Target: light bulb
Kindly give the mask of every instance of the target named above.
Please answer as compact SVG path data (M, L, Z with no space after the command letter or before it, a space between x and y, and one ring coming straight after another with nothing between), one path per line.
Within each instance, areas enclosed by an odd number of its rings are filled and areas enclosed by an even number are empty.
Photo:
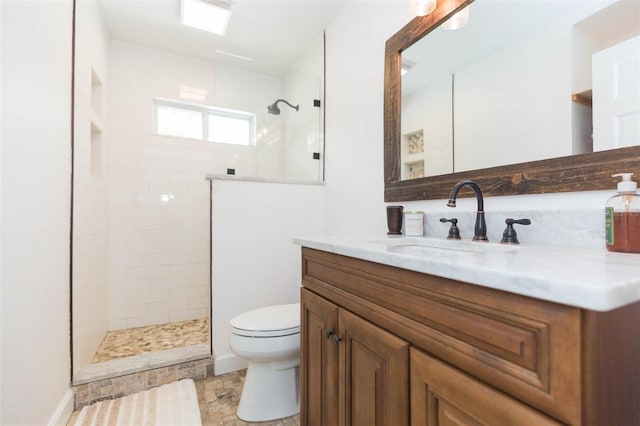
M450 18L442 24L442 28L448 30L455 30L459 29L463 27L468 23L469 17L469 8L468 6L455 14Z
M435 9L437 1L435 0L417 0L416 3L416 16L425 16L433 12Z

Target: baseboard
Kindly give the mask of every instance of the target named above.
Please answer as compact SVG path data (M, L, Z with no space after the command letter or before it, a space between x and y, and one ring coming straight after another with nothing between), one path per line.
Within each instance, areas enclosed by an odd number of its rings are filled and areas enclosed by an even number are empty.
M62 400L56 409L47 426L65 426L70 418L73 412L74 408L74 392L70 389L68 389L64 396Z
M232 353L229 353L218 356L216 356L214 366L214 373L216 376L247 368L248 362L243 359Z

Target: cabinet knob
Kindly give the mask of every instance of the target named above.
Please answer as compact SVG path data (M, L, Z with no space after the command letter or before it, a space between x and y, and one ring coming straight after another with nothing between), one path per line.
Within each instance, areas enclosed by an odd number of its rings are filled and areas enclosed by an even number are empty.
M342 339L336 334L331 330L327 330L326 332L325 330L325 336L327 339L331 339L332 338L335 343L339 343Z

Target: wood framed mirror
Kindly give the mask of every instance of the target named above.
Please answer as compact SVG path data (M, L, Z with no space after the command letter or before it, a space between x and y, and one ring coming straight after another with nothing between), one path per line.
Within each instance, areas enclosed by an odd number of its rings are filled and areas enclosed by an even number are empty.
M612 189L615 182L610 176L614 173L630 171L640 175L640 145L526 162L405 180L401 180L401 137L402 84L401 80L402 52L410 47L433 31L454 14L472 4L474 0L439 0L436 9L428 16L415 18L387 41L385 51L384 116L384 150L385 202L394 202L415 200L446 199L456 182L462 179L473 179L482 189L485 196L552 193Z

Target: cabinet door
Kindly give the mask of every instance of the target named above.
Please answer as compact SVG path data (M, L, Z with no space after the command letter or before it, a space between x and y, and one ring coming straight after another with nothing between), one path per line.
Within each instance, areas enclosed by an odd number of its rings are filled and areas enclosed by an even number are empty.
M301 292L301 362L300 366L301 380L301 424L311 426L335 426L338 422L338 344L337 340L338 324L338 307L334 304L303 288Z
M408 393L409 389L408 376L409 346L407 342L384 330L343 309L339 309L340 339L340 365L339 369L340 403L340 425L375 426L399 426L408 425L409 405Z
M411 426L460 425L524 425L560 425L556 421L458 370L412 347L410 356L411 386Z

